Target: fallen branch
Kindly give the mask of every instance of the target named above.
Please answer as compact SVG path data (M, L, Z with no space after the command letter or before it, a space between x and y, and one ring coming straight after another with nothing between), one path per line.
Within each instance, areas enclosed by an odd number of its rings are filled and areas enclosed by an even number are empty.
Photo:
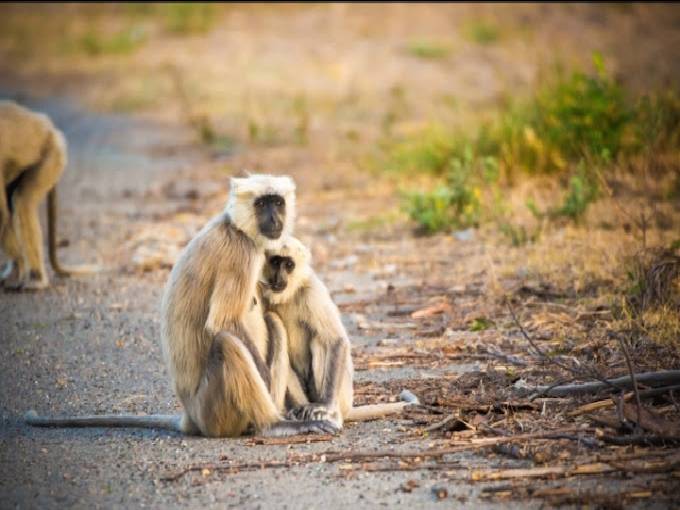
M619 446L637 445L640 446L676 446L680 445L680 436L666 436L646 435L614 436L604 435L599 437L599 439L606 443Z
M672 471L680 467L680 455L676 455L664 461L633 463L623 463L614 461L565 466L551 466L523 469L483 470L474 470L469 477L473 481L486 481L511 479L570 477L568 476L602 474L616 471L640 473L660 473Z
M247 463L229 464L223 464L205 463L187 467L175 473L164 476L159 479L162 481L174 481L191 472L205 472L203 471L214 472L228 471L234 473L242 471L247 471L260 469L277 468L287 468L293 465L289 460L284 461L254 462Z
M583 405L574 410L566 414L569 416L577 416L586 413L595 411L613 406L614 404L611 399L603 399L605 400L600 400ZM680 390L680 385L674 385L672 386L666 386L645 390L639 392L641 398L646 398L653 397L674 391L675 390ZM624 396L624 400L628 400L633 397L634 393L628 393Z
M287 437L254 437L247 440L245 444L249 446L260 445L279 445L302 444L306 444L320 442L324 442L332 440L335 436L328 434L323 435L306 435Z
M581 395L591 393L596 393L605 389L614 387L614 389L631 389L633 385L630 375L607 380L578 384L559 386L550 388L549 386L540 386L533 390L555 397ZM654 387L680 384L680 370L670 370L666 371L649 372L638 374L635 377L638 383L642 383L648 386Z
M560 476L587 475L606 473L618 470L616 468L606 463L594 463L575 466L550 466L533 468L521 469L487 470L476 470L471 473L470 478L473 481L486 481L523 478L541 478L548 477L552 478Z
M626 361L633 390L636 399L637 421L637 427L642 427L642 423L643 408L634 370L625 340L619 335L615 335L620 345Z

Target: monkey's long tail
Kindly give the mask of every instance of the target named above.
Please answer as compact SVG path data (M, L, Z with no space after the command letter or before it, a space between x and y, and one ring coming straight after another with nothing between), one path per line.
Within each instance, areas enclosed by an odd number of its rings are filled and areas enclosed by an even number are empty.
M100 266L96 265L62 266L59 262L57 256L57 202L56 185L48 192L47 199L48 235L48 250L50 262L55 272L61 276L66 276L78 274L86 274L98 272L102 270Z
M181 432L181 415L94 415L59 417L44 417L40 416L33 410L26 412L24 418L26 423L32 426L39 427L69 428L74 427L110 427L162 429Z
M353 407L345 418L346 421L364 421L378 419L390 415L398 414L402 412L406 406L420 404L419 400L413 393L408 390L403 390L400 395L402 402L376 404Z

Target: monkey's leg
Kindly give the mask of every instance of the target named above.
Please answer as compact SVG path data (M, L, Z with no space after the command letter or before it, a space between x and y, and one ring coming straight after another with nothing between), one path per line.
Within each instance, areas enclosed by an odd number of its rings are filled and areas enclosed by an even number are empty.
M3 183L0 193L0 244L3 250L9 259L0 272L0 279L6 287L15 288L20 286L24 275L25 266L24 261L16 235L14 231L12 213L9 207L18 183L19 178L10 183L5 183L1 172L0 179Z
M308 398L302 386L299 376L289 364L288 368L288 372L285 404L286 402L286 408L289 412L301 407L309 403ZM292 414L285 415L291 419L295 419L294 413Z
M27 273L21 288L30 289L41 289L47 287L49 283L43 257L43 240L38 213L40 203L45 197L49 190L55 186L63 171L65 161L61 146L55 143L55 137L51 136L43 158L39 163L28 168L21 177L13 196L14 220L13 224L16 237L24 256Z
M4 229L2 237L2 248L10 260L7 262L0 275L4 286L11 289L16 289L20 288L25 279L26 266L24 258L20 248L19 242L15 233L13 221Z
M8 183L5 182L4 171L5 173L5 166L9 163L4 163L0 160L0 239L4 238L4 231L10 224L11 220L11 216L9 208L9 202L11 195L11 188Z
M327 419L341 427L343 422L343 410L350 410L352 396L351 377L351 358L349 358L349 344L342 339L338 339L329 345L317 340L312 341L311 347L312 355L312 375L315 396L309 395L312 402L291 410L288 416L303 420L310 419Z
M274 312L267 312L264 316L268 333L268 342L267 365L269 367L271 379L270 390L271 396L279 412L285 412L286 396L286 390L288 382L289 361L287 333L281 319Z
M306 433L332 433L338 430L332 423L320 421L290 422L282 420L265 384L249 351L239 339L228 333L222 332L217 334L211 348L205 374L197 393L187 407L188 413L204 435L210 437L233 437L242 435L251 424L261 434L278 436Z

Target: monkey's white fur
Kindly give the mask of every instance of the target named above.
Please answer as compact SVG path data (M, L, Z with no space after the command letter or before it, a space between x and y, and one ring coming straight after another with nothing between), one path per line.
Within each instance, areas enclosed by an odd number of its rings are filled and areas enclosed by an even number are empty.
M288 392L297 405L307 404L307 396L300 394L301 389L299 376L313 376L313 383L321 401L315 402L324 406L328 412L327 418L340 426L352 407L353 393L353 368L351 356L351 345L338 310L327 289L311 267L311 253L297 238L289 237L278 250L266 252L269 256L275 255L293 258L296 266L289 276L286 288L280 292L272 292L265 284L263 296L269 307L279 315L284 324L288 337L288 352L292 370L289 374Z
M243 178L232 178L230 182L230 190L229 199L225 210L232 219L233 224L244 232L260 246L266 249L277 249L281 244L292 232L295 219L296 204L295 199L295 183L290 177L265 174L256 174ZM256 218L253 209L252 203L258 196L277 194L284 198L286 206L286 212L283 229L280 238L275 240L269 239L259 234Z

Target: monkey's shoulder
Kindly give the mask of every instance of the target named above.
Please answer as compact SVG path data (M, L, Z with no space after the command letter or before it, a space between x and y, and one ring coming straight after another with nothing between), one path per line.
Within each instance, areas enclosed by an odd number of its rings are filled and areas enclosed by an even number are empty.
M211 219L197 235L190 242L184 251L189 252L195 252L199 255L210 257L210 262L219 264L220 260L215 259L215 255L224 255L223 259L234 260L242 263L253 256L257 249L253 240L235 226L227 213L223 213Z

